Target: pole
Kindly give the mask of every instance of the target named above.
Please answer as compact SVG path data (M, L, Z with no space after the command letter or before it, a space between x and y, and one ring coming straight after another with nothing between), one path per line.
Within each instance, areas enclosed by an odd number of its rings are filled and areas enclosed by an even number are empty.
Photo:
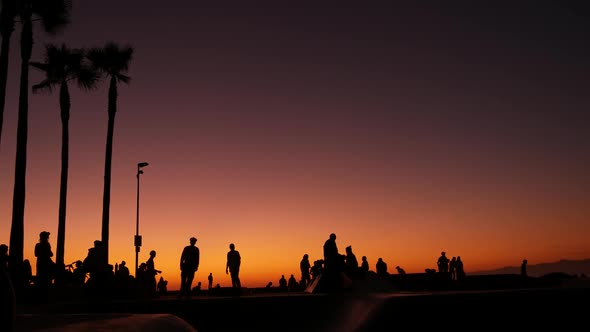
M139 232L139 203L140 175L141 173L139 164L138 163L138 168L136 178L137 176L137 201L136 208L137 206L136 215L136 226L135 247L136 247L135 254L135 276L137 279L138 273L138 256L140 249L139 242L138 244Z
M137 195L136 226L136 234L134 239L135 249L136 247L135 254L135 276L137 279L138 269L138 255L140 251L140 248L142 244L142 239L139 233L139 208L140 196L139 198L140 190L140 176L144 172L140 169L149 165L147 162L141 162L137 164Z

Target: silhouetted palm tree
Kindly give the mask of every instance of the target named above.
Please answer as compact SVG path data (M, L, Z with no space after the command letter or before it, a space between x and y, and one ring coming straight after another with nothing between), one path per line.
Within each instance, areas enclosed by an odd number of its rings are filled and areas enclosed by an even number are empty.
M53 12L53 8L61 7L60 3L65 1L45 0L0 0L0 34L2 38L0 54L0 141L2 136L3 120L3 115L5 107L6 88L8 73L8 69L11 37L15 29L15 22L19 16L25 12L30 7L33 14L38 14L44 26L45 31L49 33L53 33L62 25L60 21L66 16L61 17L58 15L45 15L41 13Z
M60 47L50 44L46 46L43 63L35 62L31 62L31 66L40 70L45 74L45 77L40 83L33 86L33 92L46 91L52 93L55 88L59 87L59 98L60 114L62 125L61 170L59 203L57 245L56 254L56 263L59 272L65 268L64 257L67 195L68 183L69 153L69 124L71 103L68 85L69 81L74 81L79 87L86 91L95 87L98 78L95 71L85 64L85 55L83 50L79 49L70 49L64 43ZM56 281L60 281L61 273L56 274Z
M111 177L112 153L114 130L114 124L117 107L117 101L118 93L117 84L120 82L128 84L131 78L125 74L132 59L134 49L130 46L121 47L113 42L109 42L102 48L93 48L88 53L88 58L98 72L109 78L108 103L108 124L106 146L104 183L103 200L102 227L102 234L101 239L105 248L105 258L108 264L109 242L109 221L110 199Z
M17 273L23 261L24 249L24 223L27 151L28 127L29 66L29 62L31 57L33 45L33 21L41 21L45 32L54 33L69 23L71 8L71 1L65 0L18 0L16 9L22 25L20 45L21 51L21 57L19 97L15 167L12 220L10 238L10 252L9 265L11 273Z
M8 73L10 42L12 34L15 28L16 6L17 0L1 0L0 19L0 34L2 38L0 54L0 144L1 142L3 123L3 116L5 105L6 89Z

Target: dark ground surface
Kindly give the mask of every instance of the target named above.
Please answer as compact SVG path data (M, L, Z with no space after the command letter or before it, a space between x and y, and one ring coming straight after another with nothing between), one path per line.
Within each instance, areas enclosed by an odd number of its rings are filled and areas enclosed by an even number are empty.
M200 332L229 331L347 331L362 332L391 331L403 326L422 330L440 327L444 330L475 331L493 328L503 330L524 329L528 331L536 329L556 328L560 331L577 330L588 324L589 312L590 288L542 288L481 291L404 292L361 294L268 294L220 297L209 297L205 296L180 300L173 295L153 300L62 303L29 308L29 312L18 312L15 332L64 331L150 331L186 331L185 326L149 324L154 315L169 314L180 318ZM104 330L109 320L124 318L118 325ZM139 329L138 319L143 319L150 328L143 327ZM64 328L75 323L76 329ZM96 320L104 320L105 324L96 324ZM169 326L179 326L173 330Z
M393 288L391 283L376 279L358 281L353 289L338 293L304 292L283 292L279 290L249 289L239 296L232 295L231 289L221 289L211 295L194 296L190 299L180 299L174 294L153 299L85 300L59 300L44 304L19 306L14 332L100 332L104 331L179 332L194 330L201 332L243 331L370 332L392 331L403 327L422 330L438 329L453 331L523 330L528 331L551 328L559 331L584 330L590 320L590 279L534 279L524 280L513 275L471 278L460 283L449 284L448 280L414 275L402 280L396 275Z

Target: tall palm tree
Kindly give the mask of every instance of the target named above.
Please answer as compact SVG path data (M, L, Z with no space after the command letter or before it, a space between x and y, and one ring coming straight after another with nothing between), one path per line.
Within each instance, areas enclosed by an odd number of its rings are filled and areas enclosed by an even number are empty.
M0 53L0 144L1 142L3 123L3 115L5 106L6 88L8 73L10 42L12 34L15 28L16 8L17 0L1 0L0 3L1 7L0 12L0 35L2 38Z
M108 103L108 121L106 145L104 182L103 201L102 224L102 232L101 237L105 250L105 255L106 263L108 263L109 245L109 220L110 200L111 178L112 152L114 131L115 117L117 110L117 103L118 91L117 86L119 82L128 84L131 78L125 74L128 69L133 56L134 50L132 46L120 46L114 42L107 42L103 48L94 48L88 51L88 58L98 72L102 74L105 78L109 78Z
M29 68L33 45L33 22L41 22L45 31L53 34L69 23L71 8L71 1L67 0L19 0L16 9L22 25L20 45L21 51L20 81L16 147L12 221L11 225L9 266L11 273L18 273L22 265L24 253L24 223L27 151L28 125Z
M53 15L46 15L42 13L54 12L55 8L61 7L60 1L50 0L46 1L40 0L0 0L0 35L2 38L0 53L0 142L1 142L3 123L3 115L5 107L6 88L8 73L8 69L11 37L15 29L15 23L19 16L28 8L36 14L39 14L43 25L46 32L51 33L55 33L57 28L62 25L62 21L65 16Z
M61 170L59 202L58 221L57 247L56 252L56 264L59 272L65 269L64 257L66 216L66 211L68 180L69 156L69 124L71 103L68 85L70 81L75 82L82 89L88 91L95 87L98 78L95 71L86 64L84 50L80 49L70 49L63 43L60 48L52 44L48 44L45 48L44 62L30 62L31 66L38 69L44 73L45 77L41 82L33 86L33 92L47 91L51 94L55 88L59 86L59 98L60 114L62 125ZM61 281L61 273L56 274L56 281Z

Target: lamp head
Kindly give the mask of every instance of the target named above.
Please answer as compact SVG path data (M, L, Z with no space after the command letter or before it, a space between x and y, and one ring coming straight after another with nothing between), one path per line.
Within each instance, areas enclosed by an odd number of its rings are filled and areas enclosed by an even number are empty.
M149 165L147 162L141 162L139 163L138 164L138 168L140 168L145 167Z

